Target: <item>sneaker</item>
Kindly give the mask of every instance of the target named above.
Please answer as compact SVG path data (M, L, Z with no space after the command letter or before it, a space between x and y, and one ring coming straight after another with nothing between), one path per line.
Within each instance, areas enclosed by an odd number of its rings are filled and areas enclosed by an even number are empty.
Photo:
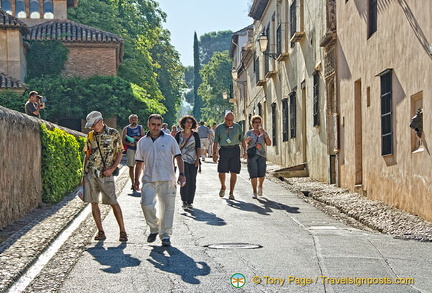
M193 209L193 205L191 204L187 204L187 208L189 209Z
M230 194L229 197L230 200L235 200L235 198L233 194Z
M100 241L98 240L104 240L106 239L106 235L105 235L104 231L99 231L97 235L95 236L94 240Z
M258 196L262 196L263 194L263 188L262 187L258 187Z
M167 247L171 246L170 238L163 238L162 241L162 246L166 246Z
M255 193L253 193L252 197L253 199L257 199L257 194Z
M182 208L184 209L188 208L188 205L186 201L183 201Z
M153 233L149 234L149 235L147 239L147 242L150 243L154 242L156 240L158 233Z
M225 190L222 190L222 188L219 192L219 196L222 197L226 196L225 195Z

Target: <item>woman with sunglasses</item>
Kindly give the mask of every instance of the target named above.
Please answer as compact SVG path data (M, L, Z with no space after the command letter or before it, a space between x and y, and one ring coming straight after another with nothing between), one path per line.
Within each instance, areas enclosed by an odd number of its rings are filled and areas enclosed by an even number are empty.
M265 178L266 170L266 150L265 146L268 146L272 143L267 133L261 126L262 120L261 116L257 115L253 115L251 119L252 129L247 131L245 135L245 142L248 150L244 156L247 158L247 164L252 186L253 192L252 198L255 199L263 194L263 183Z

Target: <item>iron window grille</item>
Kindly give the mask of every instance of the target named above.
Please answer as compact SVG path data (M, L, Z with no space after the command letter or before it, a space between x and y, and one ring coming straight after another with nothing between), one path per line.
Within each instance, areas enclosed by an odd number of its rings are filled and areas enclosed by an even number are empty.
M381 127L382 149L382 155L391 155L393 152L393 138L392 115L393 117L392 108L392 69L390 71L380 76L381 80Z
M294 91L289 95L290 101L290 138L295 138L296 136L296 92Z
M320 125L319 112L319 72L317 71L315 71L313 75L313 126L318 126Z
M288 141L288 99L283 99L282 102L282 110L283 128L283 141Z

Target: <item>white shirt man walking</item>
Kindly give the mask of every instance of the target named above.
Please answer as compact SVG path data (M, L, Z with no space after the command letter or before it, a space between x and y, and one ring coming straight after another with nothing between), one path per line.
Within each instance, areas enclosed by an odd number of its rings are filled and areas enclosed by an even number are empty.
M180 173L177 180L182 187L186 184L186 180L184 172L184 166L179 147L175 139L171 135L165 134L162 130L162 117L157 114L151 114L148 119L148 127L149 131L146 136L140 139L137 145L135 160L136 160L135 179L135 189L140 191L140 176L144 166L144 173L142 177L141 198L141 205L145 219L150 229L150 233L146 241L150 243L155 241L158 234L161 239L163 246L171 246L170 238L172 233L176 191L176 181L173 162L173 156L176 160L177 164ZM156 215L156 195L158 198L160 220Z

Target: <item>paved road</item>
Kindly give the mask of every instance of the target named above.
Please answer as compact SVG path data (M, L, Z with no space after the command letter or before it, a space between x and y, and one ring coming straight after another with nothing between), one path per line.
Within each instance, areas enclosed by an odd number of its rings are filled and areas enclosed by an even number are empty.
M264 191L265 197L259 200L253 200L246 170L243 166L237 185L235 202L218 196L219 184L217 179L216 164L204 162L202 174L198 175L197 195L193 211L185 211L181 208L179 196L176 209L172 247L168 248L161 247L159 240L150 245L145 242L148 232L140 207L140 197L129 190L127 184L119 199L122 208L129 237L127 244L121 244L118 240L118 229L112 212L104 219L107 240L103 242L92 241L87 245L59 291L66 292L250 292L432 292L432 280L430 272L432 265L432 243L398 240L386 235L358 230L341 223L308 204L277 182L265 180ZM392 284L397 278L413 278L414 284L406 285ZM246 277L236 276L236 286L245 282L243 288L235 288L231 283L231 278L236 272ZM379 282L388 284L345 284L360 281ZM246 249L237 243L256 245L261 248ZM225 248L213 249L207 246L214 244L225 244ZM412 279L402 279L397 281L412 282Z

